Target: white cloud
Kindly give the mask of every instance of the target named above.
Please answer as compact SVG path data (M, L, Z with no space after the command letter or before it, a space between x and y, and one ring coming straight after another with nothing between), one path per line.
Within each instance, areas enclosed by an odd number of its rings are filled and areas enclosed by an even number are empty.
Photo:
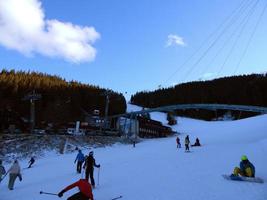
M96 40L100 38L100 34L96 31L94 27L84 27L72 24L72 23L61 22L55 19L45 19L45 15L40 0L0 0L0 44L7 48L16 50L25 55L31 56L36 53L51 57L60 57L68 61L76 63L92 61L95 59L96 54L96 50L92 45Z
M174 46L172 45L182 46L186 46L185 42L184 42L183 38L177 35L171 34L169 34L168 37L165 47Z

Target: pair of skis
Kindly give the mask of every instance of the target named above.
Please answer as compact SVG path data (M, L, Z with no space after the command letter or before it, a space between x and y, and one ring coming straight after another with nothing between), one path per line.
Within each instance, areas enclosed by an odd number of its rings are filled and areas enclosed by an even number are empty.
M54 193L46 192L40 191L40 194L53 195L58 196L58 194ZM116 200L122 198L122 195L115 197L109 200Z

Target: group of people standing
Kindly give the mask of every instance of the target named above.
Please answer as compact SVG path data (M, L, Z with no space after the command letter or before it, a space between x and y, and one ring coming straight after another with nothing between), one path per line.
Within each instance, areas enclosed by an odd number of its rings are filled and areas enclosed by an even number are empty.
M77 165L76 170L77 168L77 173L81 173L82 171L82 165L85 170L85 178L88 182L90 176L90 181L93 188L95 187L94 174L94 167L100 168L100 164L96 164L94 157L94 152L92 151L89 152L88 156L84 156L84 155L81 150L78 150L78 153L74 162L75 164L77 160Z
M185 143L185 152L189 152L190 150L189 146L190 148L190 141L189 136L188 134L185 138L184 145ZM177 148L181 148L180 138L177 136L176 139ZM192 146L201 146L200 142L198 138L196 138L196 140L195 144L191 145Z
M77 168L76 166L77 173L82 173L82 168L86 169L85 170L85 178L83 178L72 184L66 187L57 194L61 198L65 192L75 187L79 187L79 192L69 197L67 200L94 200L92 190L95 186L94 173L94 167L100 168L100 164L96 164L94 156L94 152L92 151L89 152L88 156L84 156L84 155L81 150L78 150L78 153L74 162L75 164L77 161ZM21 168L18 160L16 159L9 169L9 170L6 171L5 166L4 168L2 160L0 160L0 183L9 173L9 177L8 186L9 190L13 190L14 189L14 185L17 178L22 182ZM29 162L29 166L26 168L31 168L35 161L34 157L32 157ZM90 178L90 183L89 180L89 176Z
M58 197L62 197L64 193L71 189L75 187L79 187L79 192L75 193L66 200L94 200L92 190L95 186L94 173L94 167L100 168L100 164L96 164L93 151L89 152L88 156L84 156L81 150L78 150L78 153L74 162L74 163L78 162L76 167L77 173L82 173L82 168L86 169L85 170L85 178L82 178L76 182L69 185L62 190L58 193ZM13 191L15 181L18 177L21 182L22 180L21 169L18 160L15 160L10 169L6 172L5 168L2 164L2 160L0 160L0 182L9 172L9 177L8 188ZM253 164L248 160L247 156L244 155L241 157L240 168L236 167L232 175L230 176L236 176L255 177L255 168ZM185 150L189 152L189 147L190 143L189 134L185 138ZM177 136L176 140L177 144L177 148L181 148L180 138ZM198 138L196 138L195 144L190 146L201 146ZM35 161L33 156L29 162L29 169ZM90 176L90 182L88 181Z
M74 163L78 162L76 167L77 173L82 173L82 168L86 169L85 170L85 178L83 178L74 183L73 183L66 187L58 193L58 197L62 197L65 192L75 187L79 187L79 192L75 193L66 200L92 200L94 199L92 191L92 188L95 188L94 171L94 167L100 168L100 164L96 164L94 156L94 152L92 151L89 152L88 156L84 156L84 155L81 150L78 150L78 153L74 162ZM90 178L90 184L89 181L89 176Z

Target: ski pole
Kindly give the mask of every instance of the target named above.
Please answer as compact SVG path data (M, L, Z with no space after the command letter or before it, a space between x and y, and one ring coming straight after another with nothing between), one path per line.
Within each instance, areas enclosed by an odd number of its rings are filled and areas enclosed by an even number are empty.
M83 179L85 169L82 168L81 171L81 179Z
M6 173L5 174L1 180L0 178L0 183L3 181L6 176L7 176L8 172Z
M119 196L111 199L112 200L116 200L122 198L122 195Z
M98 169L98 184L97 184L99 187L99 182L100 170L100 166Z
M58 194L46 192L40 191L40 194L55 195L57 196Z
M26 167L22 168L22 170L30 169L28 168L30 167Z

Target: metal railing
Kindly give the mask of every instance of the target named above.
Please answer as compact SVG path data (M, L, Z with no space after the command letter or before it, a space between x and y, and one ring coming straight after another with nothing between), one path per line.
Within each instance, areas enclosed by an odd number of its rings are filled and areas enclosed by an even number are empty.
M230 110L243 111L254 112L263 114L267 114L267 107L252 106L242 105L238 105L218 104L177 104L179 105L175 105L165 106L137 111L127 113L123 114L115 115L108 117L110 118L125 117L129 117L152 112L158 112L167 111L180 110L195 109L216 110Z

